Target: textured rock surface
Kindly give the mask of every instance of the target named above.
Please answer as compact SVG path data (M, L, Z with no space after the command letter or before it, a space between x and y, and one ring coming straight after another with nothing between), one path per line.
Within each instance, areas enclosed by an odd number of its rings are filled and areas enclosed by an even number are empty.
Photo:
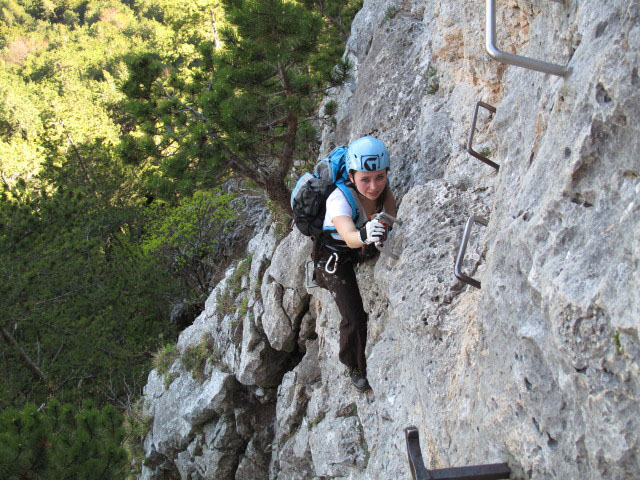
M598 2L519 0L498 3L498 42L501 49L569 66L572 71L565 79L497 63L484 53L484 2L394 1L370 0L355 18L347 52L355 67L352 81L333 96L340 103L335 130L323 132L323 152L369 133L386 141L392 154L391 183L401 201L399 216L404 225L394 230L388 246L401 256L397 261L385 256L358 267L357 273L369 319L367 357L372 391L363 396L352 388L338 359L338 311L327 291L304 288L304 263L310 247L297 232L276 245L275 238L266 230L249 243L254 258L236 303L246 300L248 314L222 314L214 309L228 279L216 288L204 312L180 338L179 351L210 333L223 355L220 367L209 369L211 383L230 375L224 408L190 409L203 414L184 415L191 398L210 398L177 362L171 369L176 378L166 390L162 378L152 371L146 391L150 408L157 416L146 442L145 478L206 477L208 468L218 468L223 478L303 479L337 478L364 479L410 478L402 429L412 424L419 428L425 461L430 468L508 461L515 478L537 479L560 478L609 479L635 478L640 470L639 446L640 284L640 75L640 3L636 0ZM487 227L475 225L462 270L482 282L481 291L455 280L452 268L468 215L480 215L490 220ZM474 105L479 99L497 107L495 116L481 109L473 146L501 165L498 173L464 151ZM213 433L223 419L232 434L216 445Z
M248 243L249 258L228 271L225 279L218 284L206 302L205 309L192 325L181 333L177 345L179 356L164 377L152 370L145 388L146 412L152 419L152 427L145 441L146 462L140 478L246 479L268 477L270 445L272 441L276 391L284 373L292 368L297 360L289 353L279 352L270 345L261 326L264 309L260 297L260 285L276 246L276 240L268 227ZM183 359L187 350L201 345L203 341L214 344L200 376L185 368Z

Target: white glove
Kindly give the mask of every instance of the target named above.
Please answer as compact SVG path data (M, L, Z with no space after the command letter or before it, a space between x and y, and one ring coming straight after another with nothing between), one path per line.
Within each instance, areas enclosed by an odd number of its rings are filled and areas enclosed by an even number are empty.
M361 240L365 244L370 244L382 241L382 240L385 235L386 231L386 227L378 220L374 219L366 223L359 231Z

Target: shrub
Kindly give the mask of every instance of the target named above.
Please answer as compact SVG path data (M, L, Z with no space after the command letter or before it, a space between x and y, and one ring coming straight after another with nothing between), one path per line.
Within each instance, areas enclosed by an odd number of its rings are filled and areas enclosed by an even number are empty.
M28 404L21 410L10 408L0 413L0 474L2 478L89 478L122 479L126 468L127 454L121 444L124 438L123 417L110 404L99 410L87 401L80 409L69 404L62 405L56 400L52 400L38 409L34 404Z
M219 363L221 359L221 354L216 348L210 335L205 334L198 344L188 346L183 353L181 357L181 361L183 366L186 370L191 372L193 378L202 383L205 379L204 370L207 362L210 358L214 363Z
M126 433L123 445L127 453L130 467L129 472L129 478L137 478L140 474L145 455L144 448L144 441L152 426L152 417L143 413L144 398L140 397L125 413L123 426Z
M385 11L385 15L383 21L383 23L385 23L389 20L393 19L397 14L399 12L399 8L392 4L387 7Z
M235 300L242 290L242 279L249 273L252 260L252 255L250 255L239 263L232 274L227 281L226 287L218 299L216 305L216 310L225 316L236 311L238 307L235 303Z
M174 362L178 357L178 352L174 344L168 344L158 350L154 356L152 362L153 368L155 368L160 375L166 375Z
M181 205L171 208L167 205L155 205L148 233L145 238L144 247L145 251L160 255L169 270L186 284L203 295L208 294L212 280L220 268L224 268L223 262L212 263L207 259L223 257L226 249L230 245L236 228L240 228L244 222L238 220L239 214L235 209L234 196L217 189L210 191L198 191L191 198L185 199Z
M438 91L439 87L439 78L437 75L437 70L435 66L431 65L427 69L426 74L425 72L424 77L427 83L426 90L425 90L427 94L432 95Z

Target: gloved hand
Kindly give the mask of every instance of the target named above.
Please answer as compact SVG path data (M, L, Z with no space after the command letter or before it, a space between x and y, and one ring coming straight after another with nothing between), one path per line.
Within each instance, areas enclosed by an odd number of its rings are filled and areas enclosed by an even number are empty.
M363 243L368 245L374 243L382 241L386 234L386 228L381 222L375 219L366 223L359 231L360 237Z

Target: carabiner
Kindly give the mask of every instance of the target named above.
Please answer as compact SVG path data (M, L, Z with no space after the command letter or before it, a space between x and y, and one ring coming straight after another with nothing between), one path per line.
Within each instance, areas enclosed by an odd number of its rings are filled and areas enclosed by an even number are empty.
M335 251L334 253L332 253L328 260L326 262L325 267L325 271L329 274L333 274L335 273L337 269L338 259L339 259L338 255ZM330 265L333 258L334 262L334 265L332 269L330 269Z

